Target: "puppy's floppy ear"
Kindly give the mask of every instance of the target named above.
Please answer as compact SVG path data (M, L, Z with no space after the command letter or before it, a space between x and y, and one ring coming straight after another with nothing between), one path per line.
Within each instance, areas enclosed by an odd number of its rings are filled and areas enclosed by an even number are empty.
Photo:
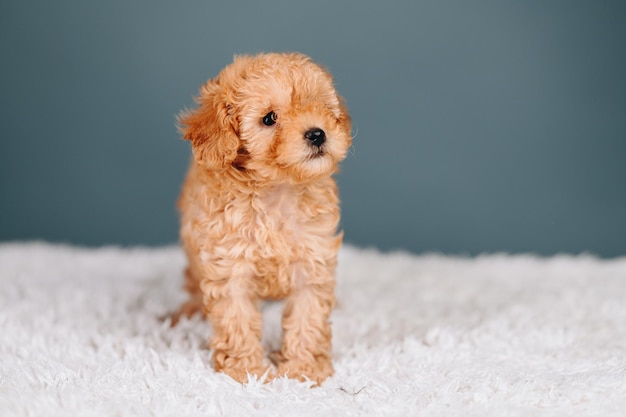
M184 138L191 141L193 154L196 161L210 169L220 169L229 166L237 156L237 150L239 146L239 140L232 114L232 109L226 98L226 94L223 87L218 80L211 80L201 88L200 96L195 99L199 104L198 108L192 111L183 112L178 118L179 128Z

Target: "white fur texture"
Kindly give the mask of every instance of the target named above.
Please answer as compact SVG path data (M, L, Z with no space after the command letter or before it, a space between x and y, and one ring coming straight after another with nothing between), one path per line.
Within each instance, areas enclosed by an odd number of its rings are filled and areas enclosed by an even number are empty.
M589 256L547 258L498 255L464 258L433 255L386 254L344 246L338 272L338 305L333 315L335 375L318 389L285 378L266 385L254 380L243 386L211 369L206 341L211 328L199 317L170 328L158 318L177 307L185 297L181 289L184 260L180 248L140 249L101 248L96 250L38 243L0 245L0 416L362 416L553 416L626 416L626 259L599 260ZM265 346L278 348L280 305L265 305Z

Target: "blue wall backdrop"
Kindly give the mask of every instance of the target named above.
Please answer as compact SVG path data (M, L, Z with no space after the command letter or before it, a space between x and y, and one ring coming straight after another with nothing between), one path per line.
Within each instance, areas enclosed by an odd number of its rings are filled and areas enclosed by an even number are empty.
M343 225L348 243L382 248L471 254L500 251L548 254L589 252L610 257L626 253L626 1L358 1L320 0L303 2L283 1L55 1L3 0L0 6L0 241L41 239L79 244L158 245L177 241L176 197L189 159L189 147L175 131L175 114L192 103L199 86L231 61L234 53L300 50L330 68L353 114L355 146L339 177L343 203Z

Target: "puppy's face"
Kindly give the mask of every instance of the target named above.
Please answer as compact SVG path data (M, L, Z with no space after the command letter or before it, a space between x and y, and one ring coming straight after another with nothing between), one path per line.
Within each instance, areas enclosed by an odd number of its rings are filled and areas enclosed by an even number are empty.
M350 118L342 100L335 91L331 76L307 57L299 54L264 54L253 57L247 56L238 57L214 79L209 81L201 90L197 109L182 116L180 120L184 137L192 141L192 147L196 161L210 169L235 169L269 181L281 181L300 182L331 174L337 170L338 163L344 159L351 143L350 128Z

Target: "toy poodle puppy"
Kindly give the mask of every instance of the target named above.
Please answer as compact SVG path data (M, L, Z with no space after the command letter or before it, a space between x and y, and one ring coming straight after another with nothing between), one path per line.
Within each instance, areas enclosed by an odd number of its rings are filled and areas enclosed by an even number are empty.
M260 377L265 373L321 383L332 374L330 313L334 305L334 273L343 234L337 232L340 215L337 187L333 177L351 145L350 118L342 99L335 90L331 75L304 55L295 53L270 53L253 56L240 56L200 89L197 109L183 113L179 119L181 134L191 142L193 157L179 200L181 219L180 237L188 259L185 287L191 296L173 319L203 310L211 322L213 331L210 346L213 352L214 368L242 382L247 381L248 374ZM282 349L275 354L277 373L270 369L261 344L262 317L259 306L260 299L286 299L282 320Z

